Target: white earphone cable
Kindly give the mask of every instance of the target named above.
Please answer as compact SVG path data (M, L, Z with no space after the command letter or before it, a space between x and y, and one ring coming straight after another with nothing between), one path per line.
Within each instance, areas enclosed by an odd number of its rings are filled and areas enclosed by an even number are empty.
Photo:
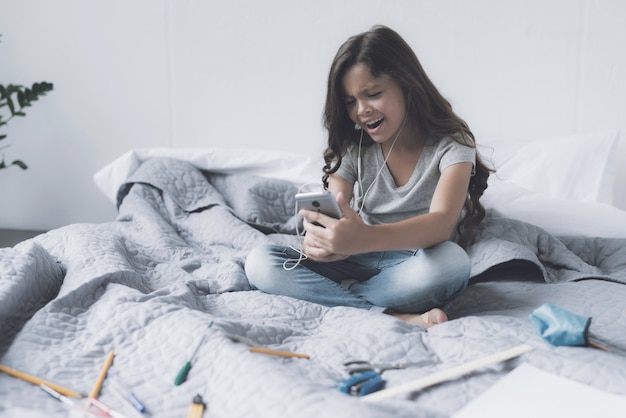
M296 259L292 258L286 259L283 263L283 268L288 271L295 269L302 261L308 258L303 249L303 235L299 228L299 222L296 221L296 233L300 245L299 249L292 246L289 247L298 253L299 257ZM406 121L405 121L396 135L386 156L382 165L378 171L374 179L365 192L362 197L356 196L357 203L359 199L361 199L361 203L358 209L358 214L360 215L363 209L366 197L385 167L393 149L405 125ZM361 154L363 134L363 129L361 128L359 143L357 163L358 192L359 196L362 189L361 168ZM300 193L304 187L315 185L315 183L307 183L299 186L297 193ZM294 215L297 216L298 210L298 205L296 200L294 210ZM292 266L288 264L293 263Z
M295 259L291 258L286 259L283 263L283 269L290 271L296 268L301 262L303 260L307 259L308 257L303 250L303 235L304 231L300 231L298 220L296 218L296 235L298 239L300 247L299 249L291 245L290 248L298 253L299 257ZM301 192L303 188L315 185L318 185L315 183L305 183L298 188L297 193ZM294 206L294 216L298 217L297 216L298 212L298 204L296 200ZM293 263L292 266L288 264Z
M389 150L387 155L384 160L374 179L365 192L362 197L360 195L357 199L361 199L361 203L358 209L358 214L360 215L364 207L365 199L367 195L374 185L385 167L390 156L394 146L400 135L406 123L406 119L395 137ZM363 135L363 130L361 127L361 133L359 141L359 145L357 161L357 169L358 187L359 195L362 189L361 166L361 150Z

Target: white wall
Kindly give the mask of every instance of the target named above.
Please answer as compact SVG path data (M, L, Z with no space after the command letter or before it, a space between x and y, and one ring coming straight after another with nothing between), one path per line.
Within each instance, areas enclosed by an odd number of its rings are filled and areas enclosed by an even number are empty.
M4 150L6 159L21 158L31 166L26 172L15 168L0 171L0 228L35 229L56 227L70 223L110 221L115 217L115 208L93 184L93 173L133 147L212 147L281 149L319 155L324 145L321 117L328 67L338 46L349 36L380 22L397 30L414 47L429 75L480 137L498 135L531 139L621 127L619 178L626 182L626 24L626 3L619 0L532 0L511 2L499 0L358 0L265 0L216 1L184 0L56 0L0 0L0 83L30 83L43 80L54 82L55 90L3 130L12 146ZM626 188L616 186L616 205L626 210Z

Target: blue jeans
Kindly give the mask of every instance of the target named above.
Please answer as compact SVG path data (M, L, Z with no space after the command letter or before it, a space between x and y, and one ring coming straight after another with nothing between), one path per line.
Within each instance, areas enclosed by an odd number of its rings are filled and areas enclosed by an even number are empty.
M253 249L248 256L245 265L245 271L252 288L273 294L279 294L328 306L345 306L382 311L389 309L403 313L421 313L442 305L449 299L467 286L470 273L470 261L465 251L455 243L447 241L427 249L365 253L351 256L344 260L327 263L320 263L310 260L302 260L296 268L288 270L283 267L285 260L298 260L299 255L293 248L274 245L266 245Z

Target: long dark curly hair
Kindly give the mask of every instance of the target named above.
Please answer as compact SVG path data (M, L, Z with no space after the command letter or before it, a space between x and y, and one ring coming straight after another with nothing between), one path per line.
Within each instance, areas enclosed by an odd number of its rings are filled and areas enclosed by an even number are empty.
M436 141L449 136L461 144L476 148L475 138L466 122L455 114L450 103L440 93L426 74L415 53L399 34L386 26L374 26L371 30L351 37L340 47L334 59L329 72L323 122L328 134L328 145L324 152L323 184L328 188L328 177L337 171L342 162L343 156L351 145L359 143L360 133L354 129L354 123L349 117L345 106L344 93L342 81L346 72L356 64L363 64L367 66L374 77L387 76L396 81L404 92L406 97L408 122L418 130L421 138L428 138ZM487 167L477 153L475 171L470 180L468 193L464 206L464 215L457 227L459 245L466 246L472 242L474 230L485 216L485 210L479 200L487 186L487 181L492 169ZM368 137L362 146L371 146L374 142Z

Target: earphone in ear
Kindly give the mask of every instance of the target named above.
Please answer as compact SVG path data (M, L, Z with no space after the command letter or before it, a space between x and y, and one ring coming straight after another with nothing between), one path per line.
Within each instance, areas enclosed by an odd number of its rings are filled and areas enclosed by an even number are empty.
M354 128L356 130L362 130L362 127L357 123L355 123Z

